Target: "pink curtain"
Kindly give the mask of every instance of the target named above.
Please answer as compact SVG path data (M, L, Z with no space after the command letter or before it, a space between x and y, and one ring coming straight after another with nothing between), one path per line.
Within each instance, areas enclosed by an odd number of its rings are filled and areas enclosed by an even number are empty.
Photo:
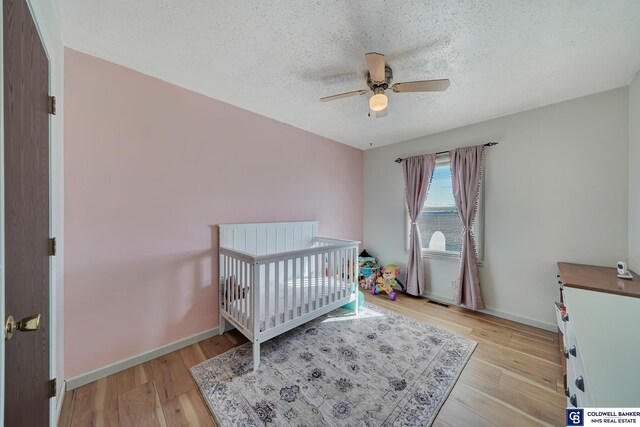
M481 181L484 147L479 146L456 149L450 152L453 194L456 206L463 225L460 272L459 273L459 285L455 300L457 304L463 304L467 307L478 310L484 307L481 294L477 254L472 227L476 215Z
M436 157L434 154L410 157L403 160L403 168L406 198L411 225L410 228L409 257L407 265L407 275L406 292L417 296L423 294L426 286L424 272L424 268L420 233L416 223L424 205L435 167Z

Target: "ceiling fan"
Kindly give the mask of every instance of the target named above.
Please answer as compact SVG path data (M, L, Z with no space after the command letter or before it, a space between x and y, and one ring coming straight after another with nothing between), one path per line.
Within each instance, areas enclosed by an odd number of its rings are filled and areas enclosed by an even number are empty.
M365 54L365 57L368 70L367 81L368 90L359 90L320 98L320 102L326 102L358 95L362 95L373 92L369 100L369 109L374 112L377 119L388 115L388 98L384 92L390 87L392 91L397 93L408 92L424 92L443 91L447 89L450 83L448 79L414 81L391 84L393 76L391 68L385 64L385 58L383 54L373 52Z

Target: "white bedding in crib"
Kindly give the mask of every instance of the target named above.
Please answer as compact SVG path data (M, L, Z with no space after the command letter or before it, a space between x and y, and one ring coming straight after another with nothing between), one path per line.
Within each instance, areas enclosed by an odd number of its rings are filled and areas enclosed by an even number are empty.
M280 303L276 306L275 302L276 296L276 291L274 283L269 287L269 315L267 318L266 305L266 295L264 281L260 289L260 331L265 330L265 319L269 319L269 328L275 326L276 310L278 307L279 324L284 323L285 319L285 290L288 291L287 305L286 309L288 313L288 320L292 319L295 306L296 310L296 317L316 309L333 302L332 295L326 295L336 287L341 290L348 286L346 282L337 280L330 288L325 277L325 282L324 291L321 280L318 284L317 289L318 298L316 298L316 285L313 279L309 288L306 277L303 283L298 282L295 286L295 304L293 295L294 289L294 285L292 281L286 284L280 283L279 293L278 298ZM235 300L235 307L241 314L244 310L244 300ZM250 300L247 299L247 309L250 320L251 318ZM340 299L345 295L341 292L336 298ZM347 294L350 292L347 288Z

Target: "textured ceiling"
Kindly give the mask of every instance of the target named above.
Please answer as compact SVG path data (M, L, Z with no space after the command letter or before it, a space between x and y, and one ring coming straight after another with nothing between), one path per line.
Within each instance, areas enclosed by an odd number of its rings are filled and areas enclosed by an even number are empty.
M640 68L640 0L439 1L400 0L396 1L204 0L56 0L67 46L340 142L364 149L388 144L548 104L626 85ZM388 90L390 115L382 119L368 118L367 95L320 104L318 98L366 87L364 53L371 51L383 52L394 73L394 81L449 78L452 86L444 93L396 94Z

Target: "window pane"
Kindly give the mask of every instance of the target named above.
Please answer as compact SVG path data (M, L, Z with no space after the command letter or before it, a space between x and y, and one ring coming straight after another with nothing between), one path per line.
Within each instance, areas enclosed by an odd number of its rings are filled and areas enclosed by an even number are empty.
M456 209L452 191L450 164L436 165L426 202L418 222L423 248L428 249L459 252L461 248L461 241L462 225Z

